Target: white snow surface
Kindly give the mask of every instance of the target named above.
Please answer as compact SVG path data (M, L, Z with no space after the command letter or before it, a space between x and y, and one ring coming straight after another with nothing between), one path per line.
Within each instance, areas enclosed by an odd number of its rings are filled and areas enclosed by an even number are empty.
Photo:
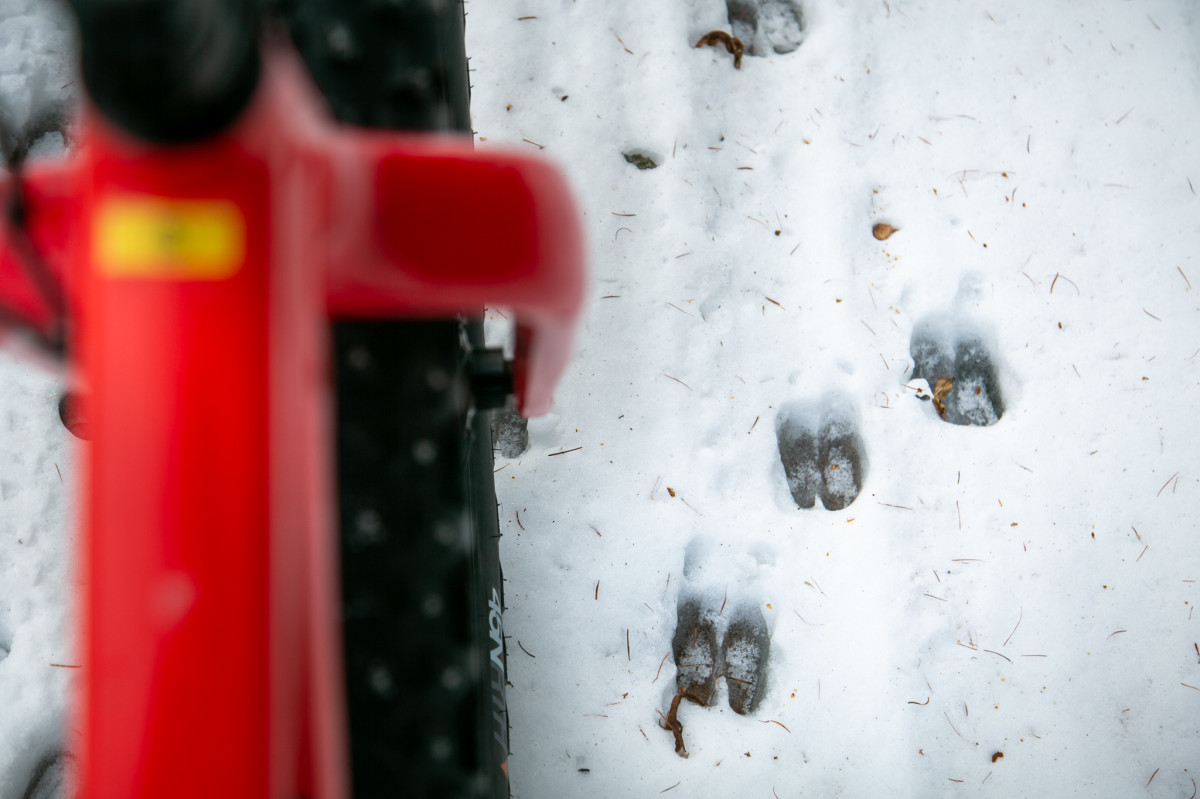
M567 172L586 222L592 276L576 356L550 416L530 423L531 449L496 465L507 589L513 797L798 797L802 796L1193 797L1200 777L1200 541L1200 435L1200 5L1188 0L991 0L988 4L891 0L797 0L807 27L794 52L734 59L723 49L692 46L708 31L730 28L724 0L659 1L472 0L467 24L478 148L514 147L552 159ZM55 416L59 377L0 352L0 799L16 797L67 721L70 646L72 518L78 459ZM757 600L772 631L768 693L752 718L734 715L720 690L714 708L682 707L687 761L659 722L675 689L670 650L677 594L683 584L703 585L714 601ZM774 439L779 409L832 395L849 398L870 465L860 498L841 512L795 508ZM993 427L950 426L911 387L910 334L925 322L980 335L996 361L1006 412ZM0 32L20 21L25 35L0 38L0 102L24 110L42 101L63 67L45 54L59 24L35 2L0 2ZM683 575L685 550L700 536L708 550L702 574ZM640 171L621 155L637 150L659 164ZM884 242L870 235L877 221L900 229ZM504 336L505 320L492 312L492 334Z

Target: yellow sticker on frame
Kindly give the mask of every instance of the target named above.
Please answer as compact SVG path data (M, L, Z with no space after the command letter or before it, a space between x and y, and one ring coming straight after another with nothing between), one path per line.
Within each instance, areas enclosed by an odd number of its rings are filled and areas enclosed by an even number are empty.
M235 203L225 200L184 200L154 197L114 197L101 202L93 224L93 257L101 273L116 278L154 278L172 280L219 280L229 278L239 270L245 259L245 219Z

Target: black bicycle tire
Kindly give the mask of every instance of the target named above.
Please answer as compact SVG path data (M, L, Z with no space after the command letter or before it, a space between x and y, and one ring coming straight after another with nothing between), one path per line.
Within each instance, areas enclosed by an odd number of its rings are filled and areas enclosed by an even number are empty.
M503 594L489 414L474 411L471 392L470 352L484 344L480 319L436 321L338 321L333 324L344 649L354 798L465 796L507 799L508 718L504 697L507 661L502 625ZM464 14L461 0L442 3L327 0L294 0L281 5L293 39L332 112L343 122L367 127L469 133L469 86L463 35Z

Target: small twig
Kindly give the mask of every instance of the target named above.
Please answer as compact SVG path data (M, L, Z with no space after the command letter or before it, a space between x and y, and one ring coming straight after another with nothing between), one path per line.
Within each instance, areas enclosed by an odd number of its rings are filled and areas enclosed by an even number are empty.
M1159 772L1161 768L1156 768L1155 770L1144 787L1148 787Z
M569 453L581 450L583 445L570 449L548 454L548 457L551 457Z
M1015 626L1013 630L1005 641L1002 646L1007 646L1013 636L1019 627L1021 622L1023 619L1023 607L1021 607L1018 621Z
M1156 320L1161 322L1163 320L1152 313L1147 310L1143 308L1143 312L1147 315Z
M634 52L628 48L614 29L610 28L610 31L612 31L624 50L629 54L633 56Z
M681 380L675 377L669 375L663 372L663 376L667 377L672 380L682 385L690 391L694 390Z
M947 713L944 710L944 717L946 718L952 729L958 735L965 740L969 740L958 730L950 719Z
M521 139L527 143L531 144L537 147L541 150L546 149L545 145L542 145L526 138Z
M1115 636L1119 634L1125 633L1128 631L1123 629L1115 631L1108 636L1106 640L1110 639Z
M670 656L671 652L667 652L664 656L660 663L656 676L652 682L652 684L656 682L660 678L662 668L665 663L666 659Z
M519 640L516 641L521 650L530 657L536 659L536 656L531 653L523 646Z
M1177 265L1177 269L1187 284L1189 292L1192 288L1189 280L1186 275L1183 271L1182 268Z
M999 656L1000 657L1011 663L1013 661L1009 657L993 650L984 649L982 651Z
M521 530L524 531L525 529L519 517L519 511L516 511L516 520Z
M675 752L681 757L686 759L688 756L682 734L683 726L678 720L678 711L680 703L683 698L683 688L680 688L679 692L673 697L668 715L664 718L665 724L665 728L669 730L673 733L675 740Z
M50 663L49 666L53 667L62 668L77 669L82 668L82 665L72 665L66 664Z
M598 593L599 589L600 581L598 580L595 587L594 596L594 600L598 602Z
M760 418L759 416L756 416L756 418L750 429L749 431L748 429L748 434L752 432L755 428Z
M909 705L926 706L930 704L931 698L932 697L928 697L924 702L919 702L911 700L908 703Z
M766 724L773 723L781 727L790 734L790 729L780 722L776 720L771 719L767 720L761 720L760 723Z
M627 654L627 661L631 662L630 632L628 627L626 632ZM597 591L598 589L598 583L597 585Z
M690 316L694 318L694 315L687 311L672 303L668 301L666 304L675 309L686 315Z
M665 793L677 787L681 784L681 781L660 792L660 793ZM687 757L686 752L685 752L680 756Z
M1169 478L1163 485L1160 489L1156 496L1160 496L1166 488L1174 480L1179 476L1179 472L1177 472Z
M1077 294L1081 294L1081 292L1076 284L1068 278L1064 276L1057 272L1051 284L1050 291L1051 295L1060 276L1065 281L1071 284L1077 290Z

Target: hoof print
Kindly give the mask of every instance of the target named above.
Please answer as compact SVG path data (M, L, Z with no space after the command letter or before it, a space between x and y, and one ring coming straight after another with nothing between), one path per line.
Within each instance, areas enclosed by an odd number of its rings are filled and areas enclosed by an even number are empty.
M853 425L844 419L827 418L822 424L819 440L818 465L822 476L820 494L822 503L827 510L842 510L853 502L861 491L863 470L861 441Z
M818 495L827 511L841 510L850 505L861 492L866 464L862 439L846 402L832 397L820 407L794 408L783 412L777 425L777 437L780 456L791 495L799 508L813 508Z
M770 637L763 614L757 606L744 606L735 611L727 629L721 653L729 694L728 701L732 710L741 715L747 715L757 708L765 693L770 647Z
M710 704L715 690L718 673L718 636L715 627L716 614L705 608L699 597L680 599L678 607L677 625L672 644L673 657L677 668L676 681L679 694L693 702L705 706Z
M519 458L529 447L528 420L517 413L515 399L510 397L503 408L499 408L492 411L491 422L493 446L503 458L514 459Z
M795 51L804 39L805 21L799 0L726 0L727 15L734 35L745 42L747 53L754 56L765 56L771 53L786 54Z
M815 434L805 425L792 417L782 421L777 434L779 452L785 473L789 490L799 508L813 508L821 482L821 470L818 464L818 449Z
M996 368L986 345L980 336L961 332L938 331L925 324L914 331L909 347L914 363L912 377L926 380L933 393L932 399L938 416L949 423L966 426L990 426L999 421L1005 411Z

